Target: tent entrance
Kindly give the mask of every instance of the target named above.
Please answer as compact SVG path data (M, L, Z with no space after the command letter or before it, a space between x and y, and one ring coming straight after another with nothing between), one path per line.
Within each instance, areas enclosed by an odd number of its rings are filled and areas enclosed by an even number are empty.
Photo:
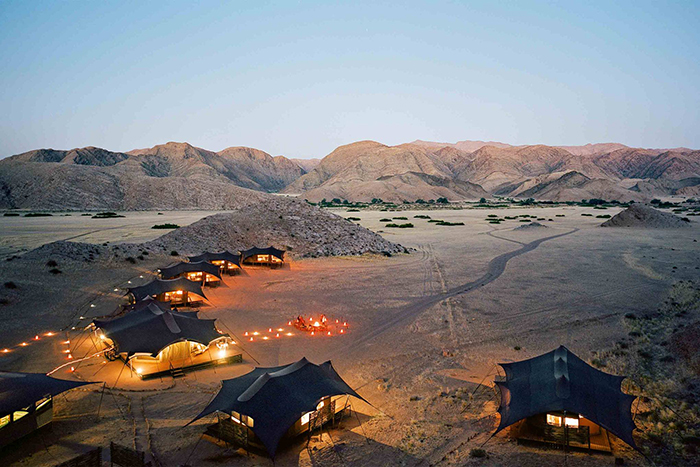
M515 438L519 441L550 444L564 449L568 448L611 452L610 440L608 431L591 421L577 414L558 412L549 412L544 414L539 414L525 419L512 425L509 429L511 437Z

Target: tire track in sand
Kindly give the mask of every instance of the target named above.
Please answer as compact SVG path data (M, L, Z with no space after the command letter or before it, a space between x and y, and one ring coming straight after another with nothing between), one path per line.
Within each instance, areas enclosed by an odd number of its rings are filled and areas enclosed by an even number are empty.
M448 298L470 292L486 285L494 281L502 275L509 260L534 250L544 242L572 234L580 230L576 228L571 231L539 239L526 244L516 250L502 254L492 259L487 266L486 273L474 281L449 289L445 292L421 298L397 311L393 316L374 327L352 342L336 351L334 357L346 357L356 352L361 347L395 327L408 322L430 307Z

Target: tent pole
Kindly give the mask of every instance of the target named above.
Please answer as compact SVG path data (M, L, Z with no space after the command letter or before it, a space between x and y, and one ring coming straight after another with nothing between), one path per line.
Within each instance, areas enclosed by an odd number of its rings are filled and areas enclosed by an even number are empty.
M102 401L103 400L106 383L107 382L103 382L103 387L101 393L100 400L98 405L97 416L96 416L98 421L99 419L101 409Z
M352 411L354 412L357 420L359 424L362 431L364 437L365 437L367 444L370 444L369 439L366 435L365 431L358 414L357 411L353 410ZM352 410L352 403L352 401L350 404Z

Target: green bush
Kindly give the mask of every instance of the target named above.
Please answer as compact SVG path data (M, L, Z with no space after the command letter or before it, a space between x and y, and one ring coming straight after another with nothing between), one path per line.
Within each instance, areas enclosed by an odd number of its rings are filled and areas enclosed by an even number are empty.
M611 215L606 214L604 215L597 215L596 218L602 218L604 219L611 218Z
M427 215L415 215L414 218L423 219L430 219L431 217Z
M469 455L470 457L477 458L482 458L486 457L486 451L483 449L479 448L475 448L470 450Z
M385 225L386 227L399 228L412 228L415 226L411 223L398 224L392 223L390 223Z
M593 217L593 214L586 213L582 213L581 216L589 217Z
M427 221L430 223L435 223L444 222L443 220L433 219Z
M153 226L152 229L176 229L180 228L180 226L176 224L166 223L164 224L158 224Z
M437 223L436 224L436 225L445 226L454 226L465 225L464 222L455 222L441 221Z
M400 216L398 217L394 217L391 219L398 220L405 220L409 219L406 217Z
M5 214L4 212L4 217L17 217L21 215L18 213L10 212L6 212Z
M347 212L360 212L360 210L358 209L348 209Z
M392 219L388 218L384 218L380 219L380 222L392 222Z
M24 215L24 217L49 217L53 215L49 213L32 212Z
M360 221L361 219L362 218L354 217L347 217L349 218L345 218L349 221Z

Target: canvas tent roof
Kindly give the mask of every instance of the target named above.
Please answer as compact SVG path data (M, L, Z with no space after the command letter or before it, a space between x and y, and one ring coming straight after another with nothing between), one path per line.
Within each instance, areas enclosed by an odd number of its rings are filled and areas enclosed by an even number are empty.
M364 400L336 372L330 361L317 365L303 359L288 365L263 368L259 367L242 376L224 381L221 389L217 395L210 403L195 419L196 420L217 411L228 413L235 411L252 417L254 421L253 431L262 442L270 455L274 457L280 441L290 427L305 413L314 411L322 398L331 396L348 395Z
M636 427L631 415L631 405L636 397L621 392L621 383L624 377L604 373L590 366L563 346L556 349L540 356L517 362L499 364L505 369L506 377L505 382L496 382L501 392L501 403L498 411L501 417L497 432L521 420L535 415L553 411L565 411L579 414L606 429L636 449L632 433Z
M195 313L187 313L164 311L152 302L146 307L140 310L131 312L123 316L109 320L93 320L94 325L115 343L118 352L131 355L135 353L148 353L155 356L164 348L173 343L186 340L208 345L212 341L223 336L217 331L214 324L215 320L203 319L198 319Z
M70 381L57 379L40 373L28 373L8 372L0 371L0 415L5 415L25 408L46 396L54 396L70 389L92 383L90 382Z
M247 250L241 251L241 260L244 260L254 255L272 255L277 257L283 259L285 251L278 249L274 247L270 246L271 247L263 248L253 247Z
M198 262L180 262L174 265L165 268L161 268L161 276L166 280L187 272L203 272L214 276L221 279L221 276L219 267L204 261L200 261Z
M228 251L226 251L215 253L207 251L200 255L187 257L192 262L208 261L207 262L223 260L237 265L240 267L240 254L234 254Z
M160 279L156 279L149 283L141 286L129 288L127 293L131 293L137 301L156 295L177 290L183 290L194 293L201 296L206 299L206 297L200 285L183 277L180 278L167 280Z
M148 296L143 299L133 304L123 306L123 311L128 313L129 312L138 311L146 308L151 305L154 305L164 312L170 311L171 309L170 301L161 301L157 300L150 296ZM192 312L195 313L195 317L197 312Z

